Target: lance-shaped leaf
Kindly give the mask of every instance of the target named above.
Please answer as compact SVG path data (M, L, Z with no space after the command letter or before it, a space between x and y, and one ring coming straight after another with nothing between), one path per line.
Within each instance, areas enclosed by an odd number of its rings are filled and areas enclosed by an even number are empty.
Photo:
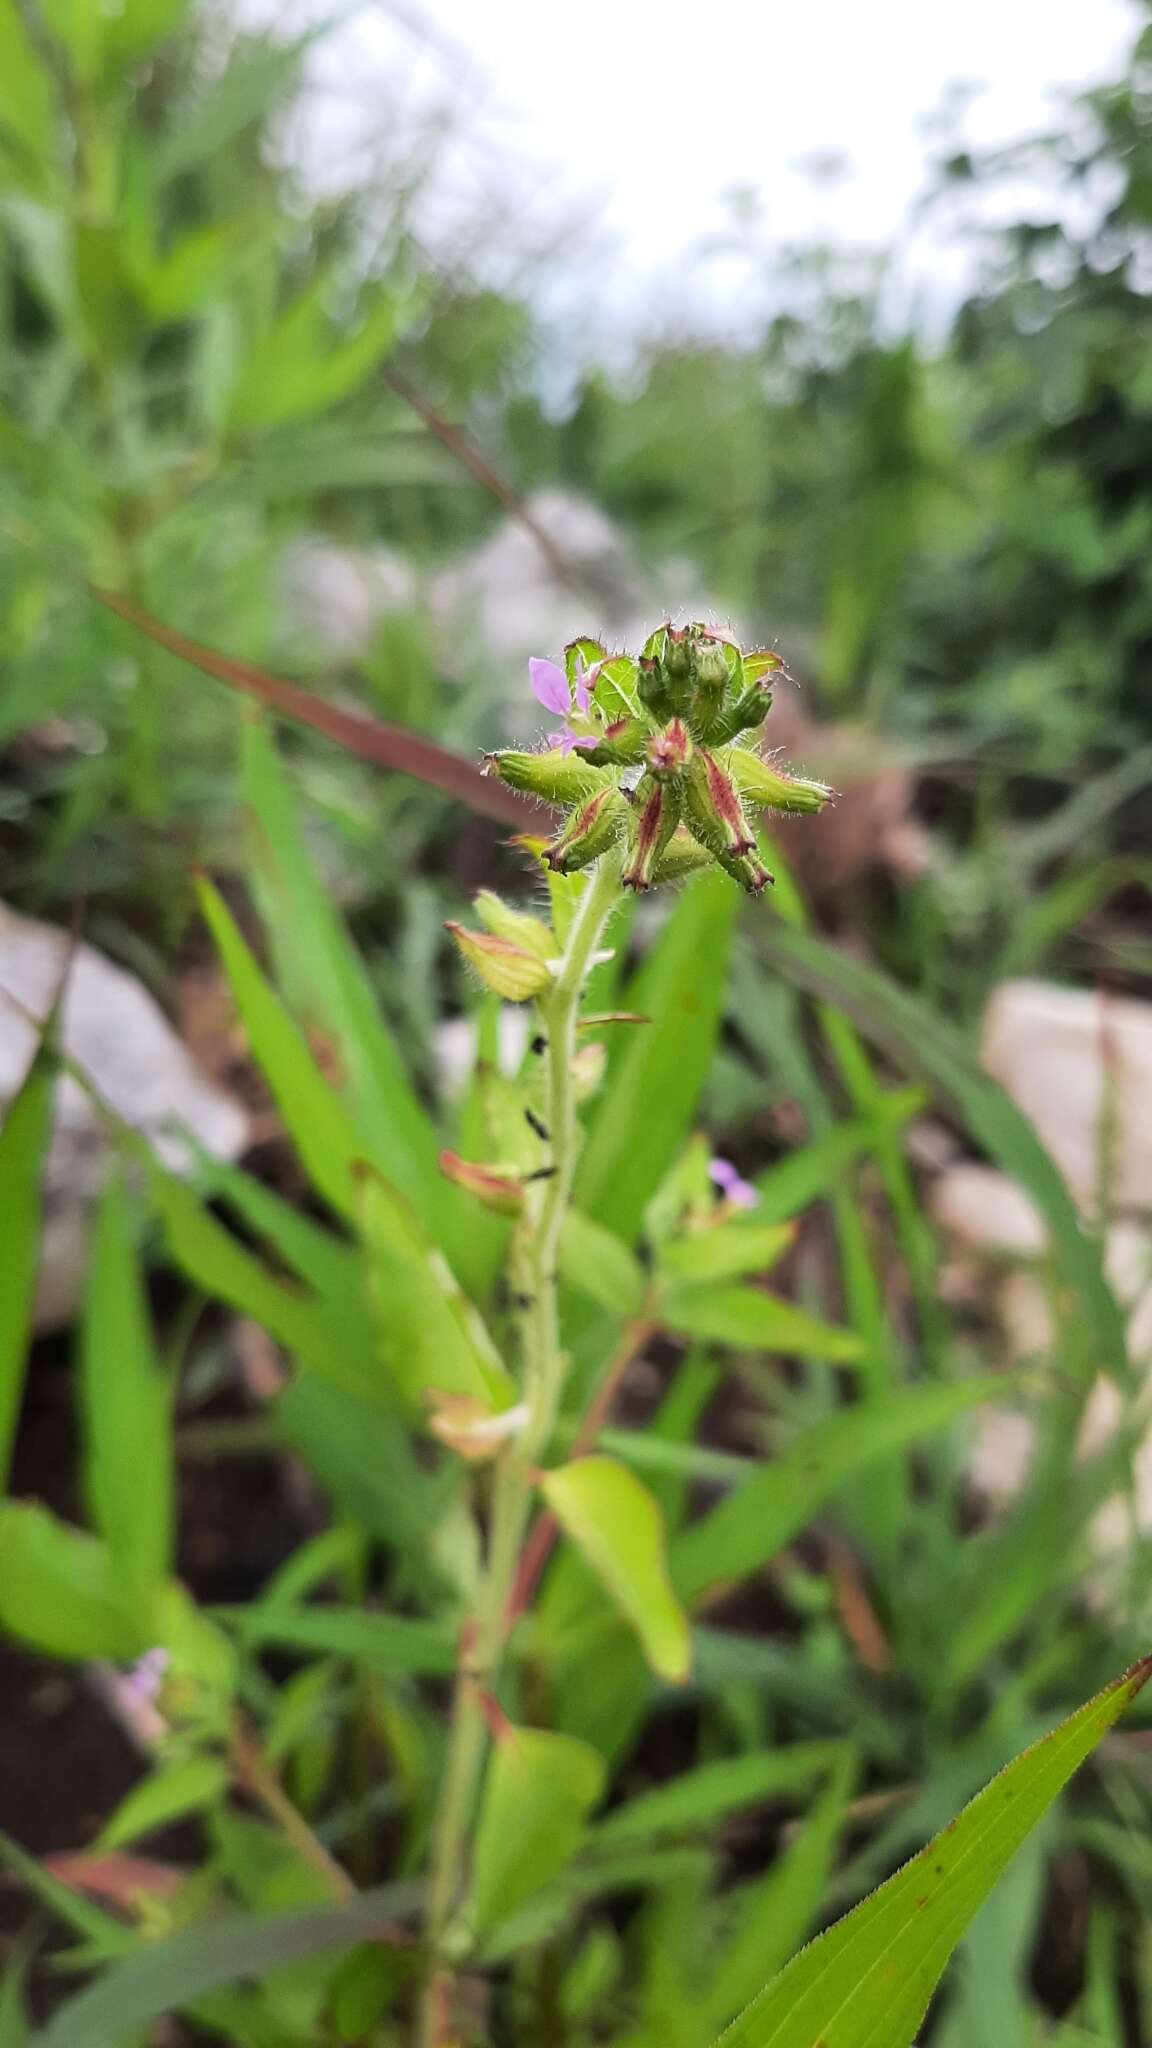
M503 1730L493 1750L487 1773L476 1838L473 1886L467 1915L478 1933L513 1914L524 1901L563 1870L580 1844L588 1815L603 1795L607 1775L603 1760L590 1745L568 1734L510 1726Z
M1076 1770L1152 1675L1152 1657L1146 1657L1060 1726L1009 1764L938 1837L850 1914L800 1952L721 2037L724 2048L911 2048L933 1991L952 1952L1018 1847Z
M578 1459L545 1475L541 1487L553 1514L636 1630L648 1662L659 1675L672 1682L683 1682L689 1672L691 1653L689 1625L672 1589L667 1568L663 1517L659 1505L645 1485L626 1466L609 1457L591 1456Z

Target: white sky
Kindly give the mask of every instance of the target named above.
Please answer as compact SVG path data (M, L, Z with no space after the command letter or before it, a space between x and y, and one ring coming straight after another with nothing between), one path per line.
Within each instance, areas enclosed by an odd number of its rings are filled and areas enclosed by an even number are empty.
M326 97L305 147L323 176L377 133L384 77L411 111L451 107L458 128L434 188L430 232L445 236L482 193L508 213L508 246L496 234L482 257L497 278L522 240L512 221L558 232L569 264L552 307L571 310L575 294L598 301L588 332L631 333L680 304L705 323L729 324L733 290L748 279L748 264L701 256L701 245L726 231L725 194L740 186L756 194L761 240L788 242L820 230L848 243L883 245L899 231L924 184L928 121L958 80L980 87L965 117L965 135L984 143L1011 140L1055 119L1060 88L1081 88L1116 75L1143 14L1133 0L761 0L394 0L366 0L321 47L314 64ZM332 17L334 0L237 0L245 16L278 23ZM949 255L931 244L914 257L911 289L948 290ZM846 176L823 185L803 173L804 161L831 151L846 159Z

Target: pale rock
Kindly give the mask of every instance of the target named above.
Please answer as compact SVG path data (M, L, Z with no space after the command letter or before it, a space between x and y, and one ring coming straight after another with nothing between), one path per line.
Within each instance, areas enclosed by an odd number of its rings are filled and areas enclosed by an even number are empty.
M1103 1178L1109 1212L1152 1208L1152 1005L1132 999L1060 987L1031 979L1003 983L984 1011L982 1062L1026 1114L1085 1211L1095 1208L1101 1183L1101 1152L1106 1145L1107 1159Z
M59 1026L61 1052L117 1117L144 1135L165 1165L180 1173L191 1170L197 1148L222 1159L236 1158L246 1145L249 1125L245 1108L201 1074L159 1007L139 982L88 944L73 945L68 933L0 906L0 1105L10 1101L29 1069L39 1037L38 1024L48 1015L67 969ZM52 1131L44 1178L45 1212L35 1316L41 1330L67 1322L82 1301L90 1215L104 1180L109 1143L91 1096L74 1072L62 1072L56 1082Z

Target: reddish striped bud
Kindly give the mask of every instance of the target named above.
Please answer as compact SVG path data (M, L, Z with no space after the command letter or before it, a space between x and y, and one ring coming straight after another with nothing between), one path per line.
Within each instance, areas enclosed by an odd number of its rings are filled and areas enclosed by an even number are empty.
M624 887L642 891L652 886L654 870L679 821L680 803L678 792L671 783L657 781L652 775L645 775L635 795L636 812L632 853L620 879Z
M734 785L713 754L702 748L696 753L683 778L685 820L694 836L715 855L739 857L752 851L756 844Z

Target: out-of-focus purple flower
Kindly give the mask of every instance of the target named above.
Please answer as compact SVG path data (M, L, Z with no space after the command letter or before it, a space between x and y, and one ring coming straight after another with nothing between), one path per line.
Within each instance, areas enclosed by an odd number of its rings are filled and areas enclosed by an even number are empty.
M574 713L587 714L591 706L593 686L599 673L599 664L590 669L585 666L581 656L574 683L570 686L565 670L551 660L532 656L529 661L530 686L535 697L547 710L565 721L560 733L554 736L562 753L566 755L576 748L592 748L598 744L596 736L575 734L567 722Z
M122 1693L134 1704L142 1707L154 1705L169 1665L169 1653L164 1647L156 1647L143 1654L122 1679Z
M757 1205L759 1200L757 1190L741 1176L735 1166L729 1161L721 1157L714 1157L709 1164L709 1178L733 1207L747 1209Z

